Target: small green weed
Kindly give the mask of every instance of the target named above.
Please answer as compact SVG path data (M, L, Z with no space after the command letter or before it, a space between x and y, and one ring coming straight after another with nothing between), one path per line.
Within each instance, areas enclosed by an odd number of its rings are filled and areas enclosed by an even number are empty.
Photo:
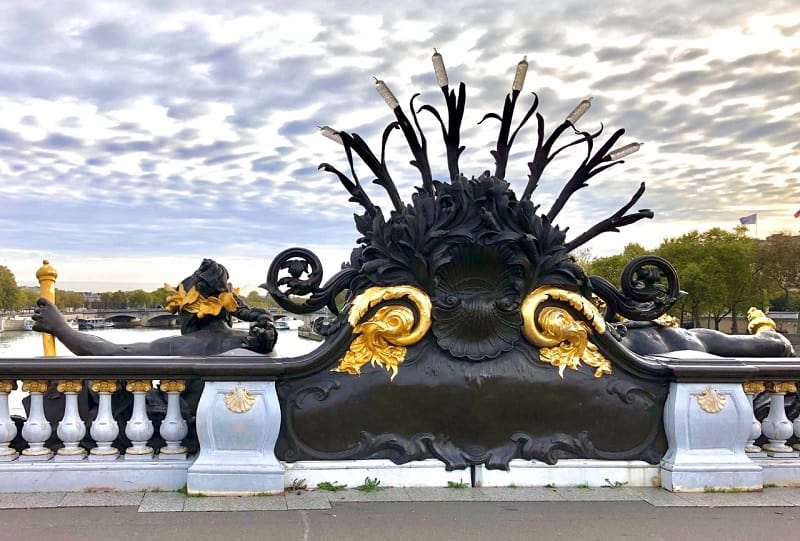
M604 487L614 489L623 487L628 484L628 482L624 482L616 481L612 482L607 478L606 477Z
M307 488L306 480L305 478L301 479L296 479L296 478L292 480L291 487L290 487L292 491L297 491L306 490Z
M588 489L590 488L588 483L581 483L577 485L577 488L582 489Z
M719 488L710 486L706 486L703 491L706 493L740 493L744 491L740 488L736 487L728 488Z
M448 488L455 489L462 489L467 488L468 484L462 481L464 480L459 480L458 482L452 481L448 481Z
M366 477L363 484L354 489L364 492L374 492L380 490L380 481L377 477L373 479Z
M510 483L507 488L513 489L517 488L517 485L514 483Z
M317 489L325 491L329 491L334 492L341 491L346 489L347 485L342 485L338 484L335 480L333 483L325 481L317 484Z
M764 488L778 488L778 485L774 483L767 483L769 484L764 484Z

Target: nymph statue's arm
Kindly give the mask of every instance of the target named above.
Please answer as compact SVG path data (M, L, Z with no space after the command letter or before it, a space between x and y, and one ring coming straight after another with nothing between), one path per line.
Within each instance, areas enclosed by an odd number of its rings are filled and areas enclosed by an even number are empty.
M127 344L123 345L113 343L96 336L80 332L70 326L56 305L41 297L37 302L38 307L32 317L35 321L34 330L52 334L75 355L84 356L160 355L153 343Z

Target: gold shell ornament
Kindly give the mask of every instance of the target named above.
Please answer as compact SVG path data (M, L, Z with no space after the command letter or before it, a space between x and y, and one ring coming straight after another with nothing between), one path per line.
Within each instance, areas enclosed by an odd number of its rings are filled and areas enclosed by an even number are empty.
M723 410L727 403L727 397L723 395L716 389L709 386L701 393L697 397L698 404L703 411L711 414L715 414Z
M589 335L593 332L600 334L605 333L605 321L594 303L580 294L553 287L543 286L530 293L524 300L521 306L523 318L523 334L534 345L540 348L539 352L541 360L557 367L562 378L566 368L578 370L582 362L595 369L594 376L598 378L611 373L611 363L602 356L595 345L589 341ZM582 315L586 321L577 321L568 307ZM567 306L550 305L538 308L547 301L555 301Z
M245 387L237 386L223 396L227 408L234 413L244 413L250 410L256 402L256 397L249 393L249 392Z
M374 366L381 366L391 373L390 380L395 378L406 354L406 346L413 345L423 338L431 326L431 302L426 294L413 286L394 286L392 287L371 287L356 297L350 309L348 320L353 328L354 339L349 349L334 371L358 375L363 365L370 363ZM378 304L399 299L406 299L415 306L417 314L408 306L401 304L390 304L380 307L369 319L362 321L367 312Z

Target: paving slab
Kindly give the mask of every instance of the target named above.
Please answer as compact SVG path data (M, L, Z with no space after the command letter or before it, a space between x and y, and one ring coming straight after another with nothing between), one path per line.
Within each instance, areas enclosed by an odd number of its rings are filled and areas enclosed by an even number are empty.
M174 512L183 511L184 505L187 498L184 494L176 492L147 492L144 496L138 510L140 512Z
M331 503L342 502L390 502L411 501L409 494L403 488L395 488L388 487L384 488L379 488L370 492L366 491L360 491L356 489L333 492L329 492L328 497Z
M800 490L797 488L782 488L768 488L764 489L764 493L784 501L788 504L794 506L800 506Z
M495 501L499 502L508 501L528 501L532 502L555 501L563 501L563 497L554 489L543 487L518 487L516 488L504 487L493 488L488 487L477 489L473 491L473 500L478 501Z
M643 500L655 507L690 507L693 505L688 501L682 497L682 493L676 493L670 492L661 488L638 488L639 492Z
M21 509L44 508L57 508L65 496L65 492L54 492L52 493L4 493L0 494L0 509Z
M781 494L763 492L720 493L684 493L680 496L693 506L704 507L793 507Z
M638 501L642 500L641 494L637 489L624 487L616 488L556 488L555 491L562 498L567 501Z
M473 501L473 492L479 489L465 488L446 488L442 487L420 488L415 487L413 488L404 488L411 501Z
M251 496L239 497L235 496L221 497L187 497L184 505L183 511L207 512L214 511L268 511L287 510L286 499L281 495L276 495L272 496Z
M300 491L286 491L284 496L286 501L287 509L292 510L309 510L330 509L331 505L329 499L329 493L324 491L315 490L311 491L304 490Z
M72 492L65 495L58 507L108 507L131 506L139 506L145 493L137 492Z

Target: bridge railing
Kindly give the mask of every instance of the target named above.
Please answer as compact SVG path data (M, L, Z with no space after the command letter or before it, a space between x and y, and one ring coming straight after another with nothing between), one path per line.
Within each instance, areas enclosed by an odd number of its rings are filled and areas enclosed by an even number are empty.
M0 492L115 489L120 490L175 490L185 486L189 492L209 494L239 494L283 491L291 465L277 461L274 452L282 417L274 380L285 374L299 375L307 368L304 357L287 360L246 357L130 357L18 358L0 359ZM800 486L800 401L797 397L798 367L785 359L684 358L650 358L671 368L670 394L664 409L664 424L669 447L659 466L661 485L673 491L724 490L760 490L766 485ZM28 393L25 419L12 419L8 395L16 388ZM554 466L535 465L553 475L538 478L538 483L555 482L559 468L575 468L576 461L563 460ZM58 420L47 416L47 404L56 395L64 406ZM194 420L198 446L195 453L189 452L187 438ZM195 410L186 411L187 395L203 389ZM157 411L147 401L158 390L166 405ZM120 392L129 395L129 408L116 407ZM89 393L96 407L87 409L84 401ZM510 481L518 485L527 484L517 478Z

